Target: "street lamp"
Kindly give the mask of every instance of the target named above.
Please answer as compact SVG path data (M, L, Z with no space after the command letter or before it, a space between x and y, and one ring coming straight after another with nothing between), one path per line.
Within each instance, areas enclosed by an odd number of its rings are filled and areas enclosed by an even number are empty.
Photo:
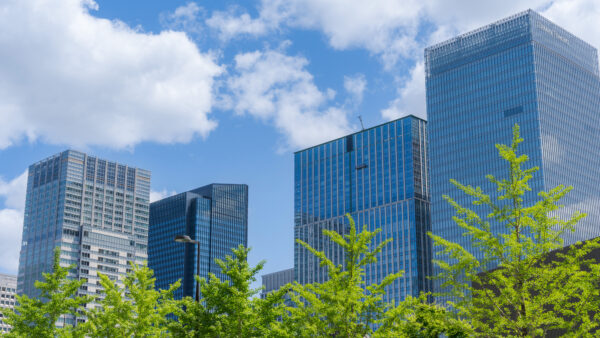
M177 235L175 238L175 242L184 243L191 243L197 246L197 274L199 277L200 273L200 248L199 241L193 240L187 235ZM198 281L196 281L196 301L199 302L200 298L200 286Z

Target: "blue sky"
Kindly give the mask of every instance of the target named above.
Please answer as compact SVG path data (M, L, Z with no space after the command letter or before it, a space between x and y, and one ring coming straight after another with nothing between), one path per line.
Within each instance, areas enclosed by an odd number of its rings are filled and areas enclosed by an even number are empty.
M266 259L264 274L293 266L293 152L359 129L359 114L367 127L409 114L425 117L423 47L531 7L597 47L600 41L600 5L594 0L473 1L418 0L313 0L213 1L97 0L26 1L5 0L0 5L0 89L0 272L17 273L26 178L24 172L29 164L70 147L102 157L151 170L153 198L215 182L249 184L249 239L251 264Z

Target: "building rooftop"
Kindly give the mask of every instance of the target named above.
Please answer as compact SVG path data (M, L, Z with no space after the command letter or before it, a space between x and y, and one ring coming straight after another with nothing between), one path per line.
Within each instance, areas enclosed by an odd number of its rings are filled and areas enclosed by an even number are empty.
M294 154L302 152L308 150L312 148L315 148L328 143L343 139L347 137L362 133L379 127L383 125L410 118L426 121L422 118L416 116L412 114L410 114L394 120L393 120L371 127L342 136L325 142L299 150L294 152Z
M484 26L425 48L426 73L439 72L446 70L448 65L459 65L467 61L484 56L482 53L503 49L528 41L536 41L594 73L598 73L597 51L595 47L547 19L535 11L528 9Z
M35 166L47 161L52 160L58 157L65 153L71 153L81 155L88 155L86 156L97 158L97 159L106 161L107 163L111 163L120 164L128 167L137 169L142 173L149 175L151 174L151 171L137 167L134 167L121 162L113 161L105 159L83 152L76 150L70 149L68 149L61 152L54 154L36 162L31 165L30 167Z
M17 281L17 276L15 275L6 274L0 273L0 284L12 283L12 284L16 285Z

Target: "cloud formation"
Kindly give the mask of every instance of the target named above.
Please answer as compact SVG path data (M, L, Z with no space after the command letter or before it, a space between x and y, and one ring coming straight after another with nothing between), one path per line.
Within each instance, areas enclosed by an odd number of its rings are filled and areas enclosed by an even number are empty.
M358 48L365 49L379 58L386 70L394 71L398 61L403 60L413 64L408 76L399 78L398 96L381 113L384 118L389 119L409 114L425 117L425 97L423 73L423 47L436 43L527 9L531 8L597 47L600 45L600 2L593 0L531 0L526 2L515 0L498 2L466 0L459 3L442 0L416 1L410 0L375 0L367 2L356 0L262 0L258 8L258 15L254 18L238 9L225 12L215 12L209 20L210 26L219 32L222 39L232 39L238 36L263 36L286 27L319 30L325 35L330 46L339 50Z
M207 21L208 26L218 31L221 38L227 40L242 36L262 36L286 27L317 30L325 35L331 47L340 50L359 48L365 49L379 57L385 67L391 70L400 58L418 60L422 55L422 49L427 44L485 24L528 8L538 8L549 5L550 0L533 0L525 4L521 1L513 0L492 3L473 0L465 0L458 4L444 0L419 1L415 0L375 0L367 2L355 0L262 0L258 8L258 16L253 18L238 7L225 11L215 11ZM427 25L433 27L433 31L426 30Z
M347 92L353 97L354 102L358 104L362 102L364 91L366 90L367 80L363 74L358 74L354 76L344 76L344 87Z
M208 117L213 104L213 79L223 72L211 55L200 52L195 44L182 32L165 31L158 34L144 33L129 27L122 22L93 17L89 12L99 8L92 0L39 1L4 0L0 4L0 32L11 32L0 35L0 128L0 150L24 140L32 142L38 140L54 144L64 144L76 147L99 145L117 148L132 147L143 141L164 143L187 142L196 136L206 137L218 124Z
M200 21L205 10L193 2L190 2L185 5L177 8L172 12L167 12L159 14L159 20L162 26L170 30L183 31L189 34L197 34L201 32L203 27Z
M424 119L426 119L425 95L425 77L424 62L420 61L415 66L410 72L409 76L405 79L397 81L402 84L398 90L398 97L391 102L387 108L381 111L382 117L388 120L392 120L409 115L414 115Z
M342 108L330 104L335 94L333 90L320 91L314 83L313 77L305 68L308 63L306 59L300 56L289 56L279 50L268 50L237 54L235 58L234 72L228 82L228 87L231 92L232 109L239 115L248 114L274 125L285 137L284 143L282 150L296 149L311 146L341 136L350 131L350 126L347 119L347 112Z
M424 77L422 59L424 47L531 7L597 47L600 42L600 2L593 0L545 0L489 2L466 0L458 4L442 0L375 0L367 2L356 0L262 0L257 9L258 15L252 16L239 6L208 14L197 4L192 1L170 13L162 13L160 20L169 31L151 35L120 22L97 18L89 14L99 6L91 0L66 0L58 2L6 0L0 4L0 30L12 33L0 35L0 150L24 140L68 145L81 148L91 144L119 148L130 148L143 141L163 143L186 142L197 136L206 137L218 124L209 114L214 107L214 80L224 72L211 54L199 51L197 47L180 29L190 34L200 33L205 25L216 31L223 41L244 37L256 37L292 29L321 30L331 48L339 50L364 49L379 59L384 69L396 72L399 64L412 66L405 76L397 76L398 94L381 113L383 118L390 119L409 114L425 117ZM253 70L238 63L232 65L232 77L224 79L234 91L229 102L238 114L248 113L271 122L284 134L287 147L299 147L324 138L316 135L336 135L349 130L345 108L331 103L332 89L319 90L307 70L299 62L305 58L292 57L289 61L281 51L261 51ZM263 58L275 58L274 53L279 53L284 70L297 69L296 75L282 74L278 79L257 73ZM343 86L356 103L362 99L361 79L346 77ZM243 86L251 78L271 81L262 92ZM299 103L297 94L305 92L308 101ZM338 118L342 119L329 128L322 125ZM290 108L280 105L290 99ZM241 53L247 57L255 53Z
M396 0L375 0L367 2L358 0L263 0L260 5L258 17L254 18L238 9L215 12L207 22L209 26L218 31L221 38L226 40L241 36L261 36L285 27L319 30L323 32L333 48L341 50L352 48L363 48L380 57L386 66L392 66L400 56L408 56L416 52L414 43L418 30L421 6L419 0L406 0L401 2Z
M240 12L240 9L236 7L232 7L227 11L217 11L213 13L211 17L206 20L207 26L215 30L221 40L226 41L245 35L254 36L260 36L268 33L278 27L279 23L279 17L272 18L252 19L248 13Z
M11 180L7 182L0 176L0 201L4 200L4 208L0 209L0 232L3 236L0 236L0 263L0 270L15 274L17 273L19 260L19 254L21 243L24 209L27 184L27 169L25 172Z
M600 49L600 25L597 24L600 22L600 2L595 0L558 0L551 2L553 3L540 13L546 17L595 47Z

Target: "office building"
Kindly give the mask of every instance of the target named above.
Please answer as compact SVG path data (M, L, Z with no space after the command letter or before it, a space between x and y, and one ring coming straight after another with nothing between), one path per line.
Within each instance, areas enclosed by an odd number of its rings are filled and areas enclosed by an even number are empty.
M289 268L291 269L287 269L271 273L265 274L261 276L263 289L261 293L261 298L265 298L268 293L279 290L283 286L287 284L291 284L294 280L294 268ZM289 303L289 297L286 297L286 299Z
M99 290L97 271L119 281L129 270L129 261L140 264L147 260L147 253L150 181L149 171L94 157L78 151L68 150L29 166L22 243L20 256L17 287L18 293L34 297L39 294L33 283L42 278L42 272L52 271L54 247L60 247L60 262L62 266L75 265L69 274L69 278L88 279L78 293L95 295ZM65 319L66 324L72 324L72 319Z
M154 270L157 289L166 289L177 280L181 280L182 286L175 294L176 299L185 296L195 297L196 293L196 283L193 276L198 274L197 270L199 266L199 276L208 279L209 273L213 273L222 280L226 279L215 262L216 258L224 260L227 255L233 256L232 250L241 244L247 247L248 219L248 186L241 184L212 184L182 193L151 203L148 256L148 266ZM174 237L188 235L191 240L199 242L199 254L195 243L176 243Z
M16 299L17 276L4 274L0 274L0 334L8 333L12 327L3 321L4 315L5 310L13 309L15 305Z
M537 192L551 189L561 184L574 186L574 190L560 202L567 207L558 216L570 215L575 209L587 212L589 216L581 221L576 232L565 235L565 245L600 235L600 89L597 52L595 48L533 11L528 10L425 49L427 106L430 150L433 233L464 246L479 259L483 258L482 252L471 246L469 238L462 235L463 231L451 220L456 211L442 199L442 195L449 195L462 205L472 208L481 215L488 215L488 209L471 205L471 198L458 191L448 180L453 179L467 185L478 186L495 197L497 188L484 177L489 174L506 179L508 172L507 163L499 157L495 144L511 144L513 125L519 124L523 141L518 151L529 156L527 167L538 166L539 170L528 184L533 190L525 195L524 205L530 205L538 199ZM503 225L491 222L492 229L499 233L505 230Z
M334 263L341 264L344 258L342 249L321 233L325 228L346 235L349 224L344 214L348 213L353 217L359 230L366 224L371 231L382 229L374 240L374 246L389 238L393 239L378 256L378 262L366 267L366 284L378 283L389 274L403 270L405 275L387 288L386 301L401 300L407 295L417 295L421 291L429 290L430 281L426 278L431 272L430 240L426 233L430 230L429 199L429 187L426 122L414 116L408 116L322 144L295 153L294 201L295 219L294 236L326 254ZM301 284L326 281L327 277L326 268L319 266L319 260L299 244L295 242L294 261L295 280Z

